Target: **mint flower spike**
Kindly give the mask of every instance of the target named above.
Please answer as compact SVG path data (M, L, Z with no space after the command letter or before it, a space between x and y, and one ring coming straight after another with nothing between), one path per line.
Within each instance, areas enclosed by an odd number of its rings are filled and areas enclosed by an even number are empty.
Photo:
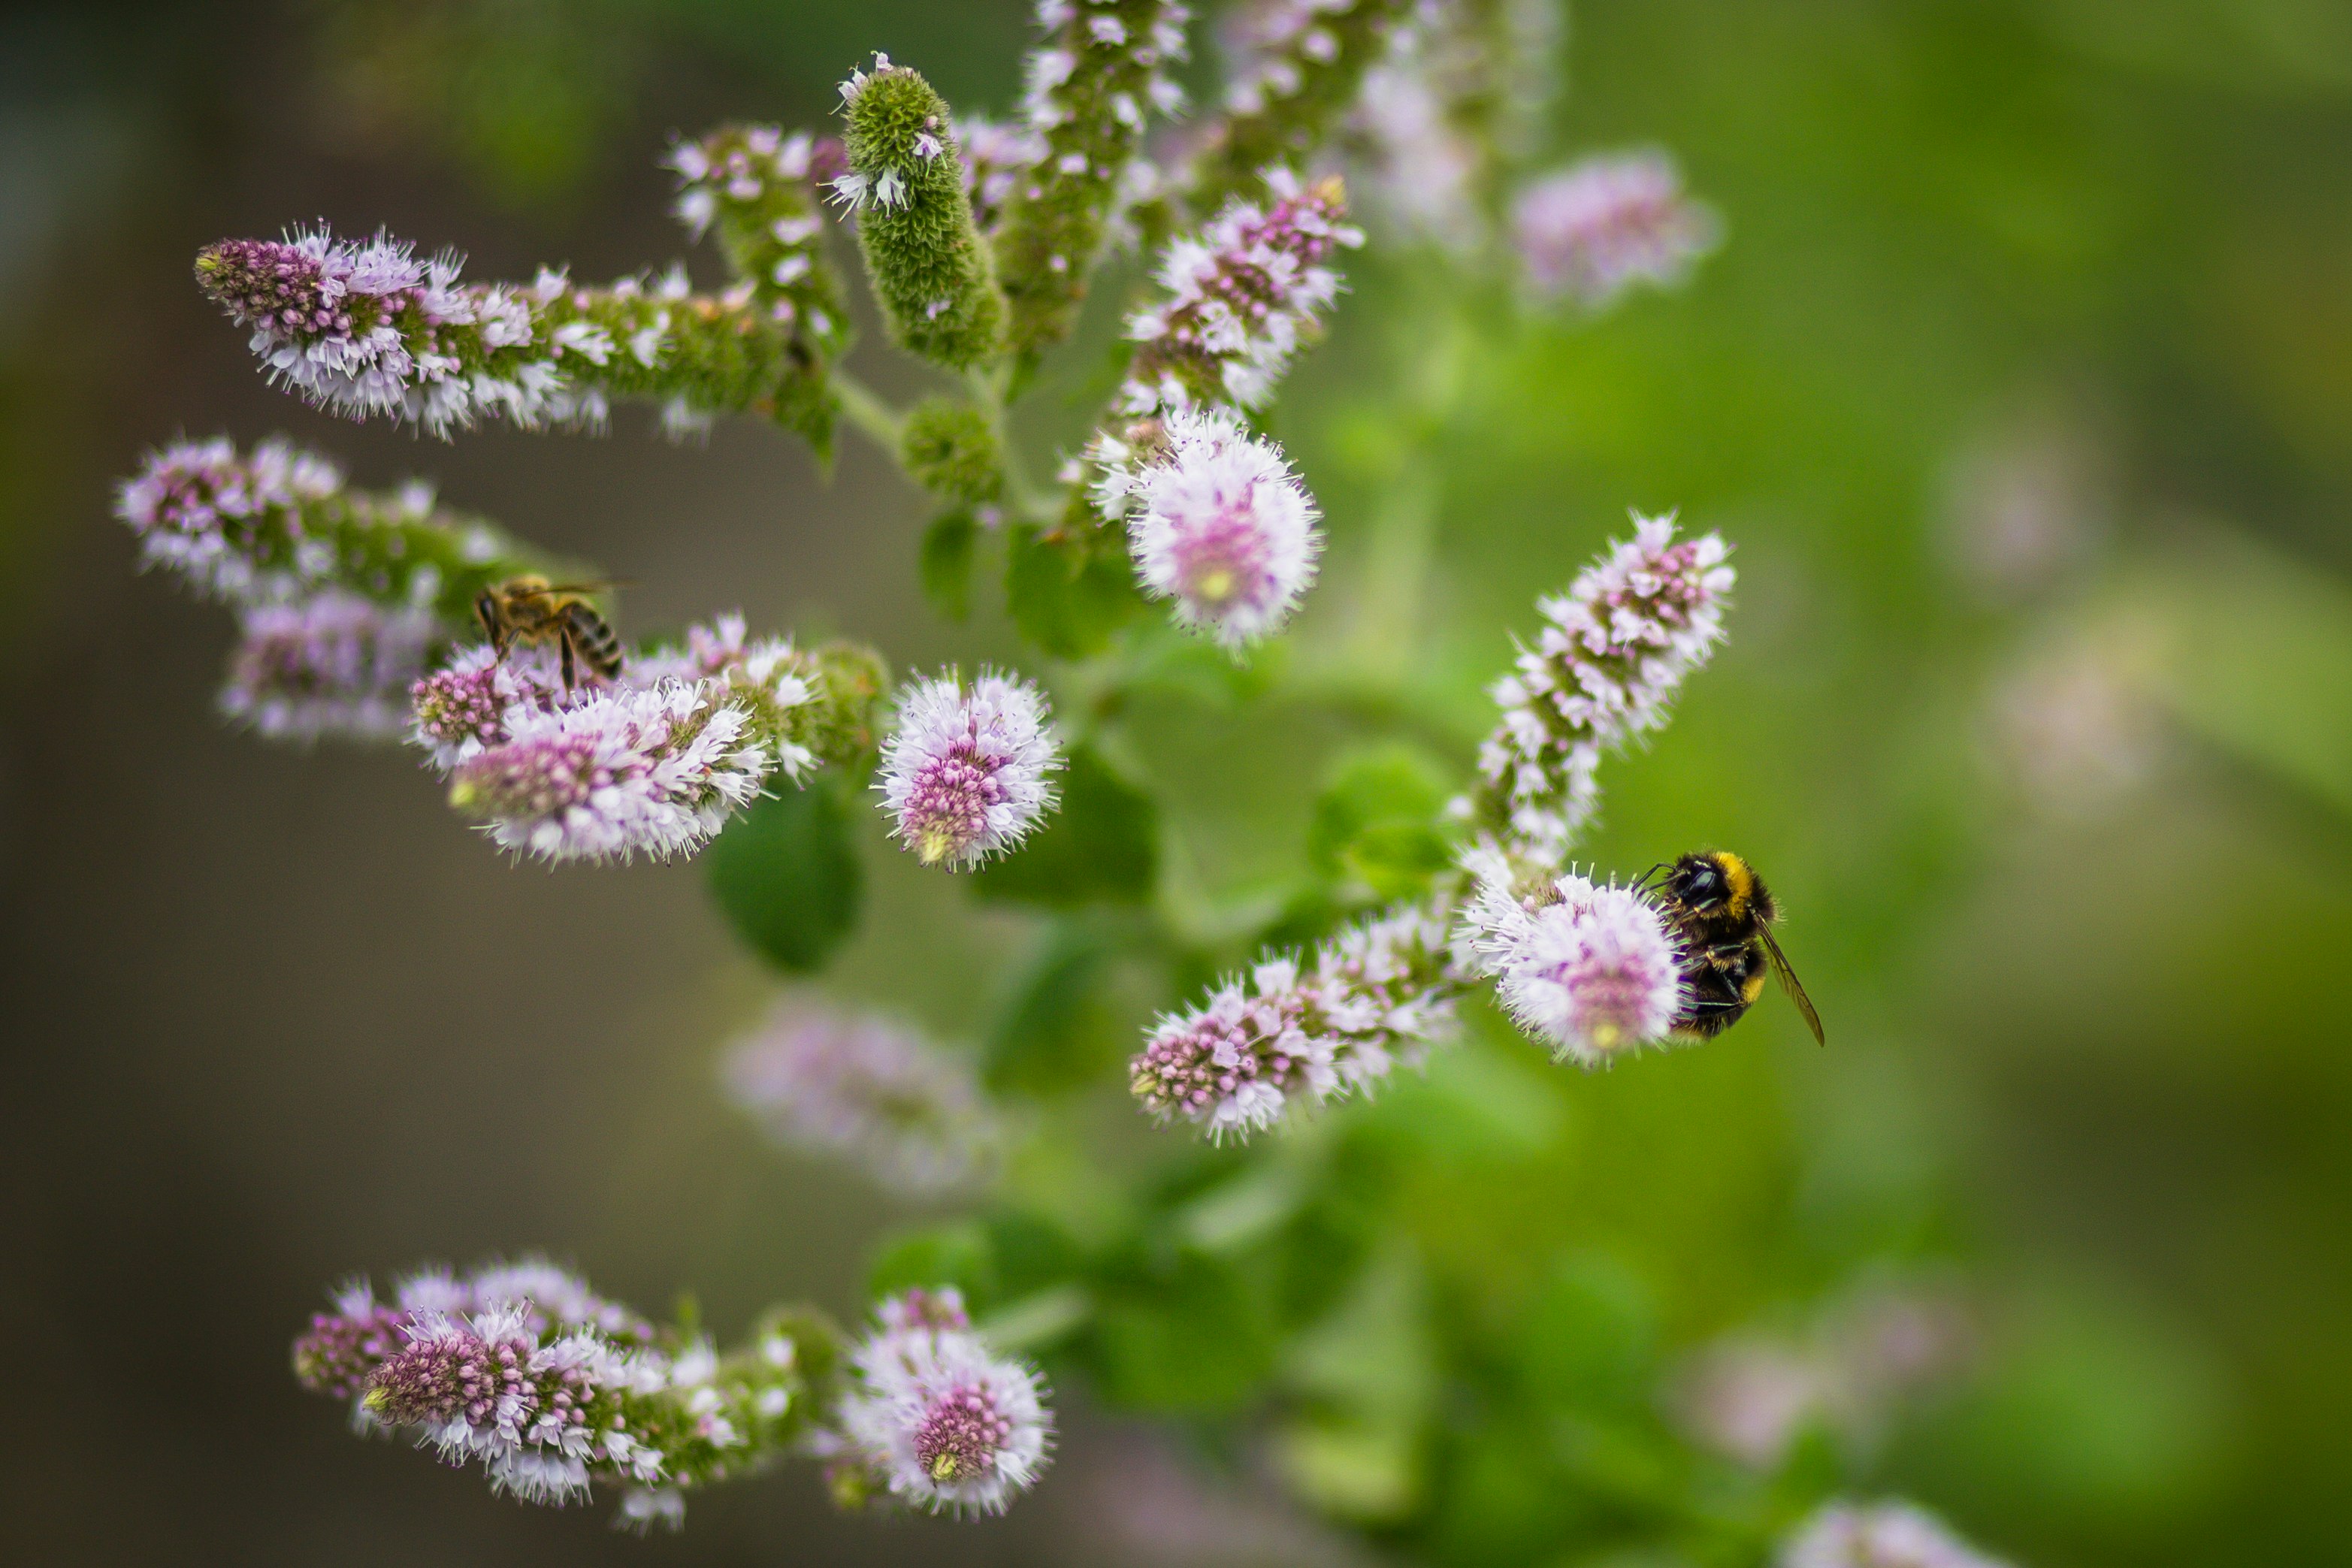
M845 643L803 653L785 639L748 640L740 615L689 629L685 647L644 650L626 659L617 683L567 691L535 650L500 661L487 648L470 649L415 685L413 741L429 753L429 766L449 776L452 807L477 819L499 847L551 862L664 858L695 852L778 778L795 786L818 767L844 762L871 748L873 716L887 675L872 653Z
M1513 240L1529 290L1539 298L1565 298L1591 311L1603 310L1636 284L1669 288L1681 283L1694 264L1717 245L1722 225L1711 209L1685 194L1678 170L1670 155L1655 149L1592 156L1537 181L1519 193L1513 209Z
M236 606L288 603L334 589L401 609L428 609L452 628L471 623L473 597L483 586L538 565L523 548L483 519L440 507L430 486L415 482L384 493L355 489L333 461L275 437L242 452L225 436L200 442L181 441L149 453L135 474L118 486L115 512L139 539L142 564L174 573L201 597Z
M1003 1133L969 1059L884 1016L840 1011L811 998L788 994L758 1029L730 1050L721 1069L729 1092L779 1143L808 1154L842 1157L892 1191L924 1198L970 1194L984 1186L996 1163Z
M385 606L338 588L298 601L251 606L240 612L241 636L230 657L228 680L218 700L223 713L270 738L310 744L327 735L372 741L396 741L407 728L409 686L424 674L428 652L445 642L442 623L426 609Z
M1599 805L1598 767L1602 758L1661 728L1684 679L1707 661L1724 636L1723 619L1735 578L1725 540L1714 533L1678 541L1673 517L1644 518L1636 514L1634 538L1618 543L1579 575L1566 593L1539 601L1546 623L1534 646L1520 648L1515 671L1491 688L1502 719L1480 750L1483 786L1460 809L1526 866L1556 873Z
M718 413L761 412L824 442L831 413L820 388L824 343L803 318L782 322L748 280L717 295L696 294L677 267L659 278L627 277L602 289L575 287L562 272L543 269L530 285L463 283L454 253L419 260L409 246L381 234L363 244L337 239L323 225L280 240L227 239L201 251L194 266L199 287L251 335L250 345L269 377L320 408L358 419L392 417L444 437L483 420L503 419L527 429L601 427L615 397L656 400L673 435L700 432Z
M996 357L1005 310L987 250L973 222L962 163L947 104L920 75L877 54L872 72L855 71L842 88L849 172L833 183L833 193L855 215L869 278L895 340L910 351L952 370L969 370Z
M328 737L365 741L396 740L408 724L409 687L473 625L471 601L485 585L530 568L520 548L485 522L442 510L422 484L380 494L351 488L334 463L277 438L243 452L224 437L157 449L118 490L116 512L138 538L142 563L173 573L203 597L236 609L240 632L218 704L223 714L269 738L308 744Z
M847 350L853 335L839 278L824 256L818 189L813 175L815 142L806 131L786 134L778 127L730 125L673 147L667 163L681 178L676 213L695 238L710 233L755 309L809 356L806 374L793 378L779 389L798 402L778 413L784 423L809 430L821 446L831 425L824 369Z
M1138 157L1151 116L1174 114L1182 105L1182 93L1164 71L1185 57L1189 9L1176 0L1039 0L1037 20L1047 39L1029 58L1025 110L1030 129L1043 142L1041 156L1014 188L994 237L995 261L1008 306L1007 348L1017 355L1034 355L1069 334L1118 204L1138 194L1151 171Z
M1445 920L1438 906L1406 905L1343 932L1317 949L1310 964L1269 955L1244 977L1230 980L1200 1006L1161 1018L1130 1064L1130 1089L1144 1109L1162 1123L1186 1121L1216 1141L1246 1136L1352 1092L1371 1092L1400 1065L1414 1065L1455 1032L1454 1000L1471 979L1449 952Z
M878 1304L877 1324L847 1357L847 1386L834 1414L835 1429L817 1434L811 1447L831 1458L835 1496L860 1500L881 1493L929 1512L963 1516L1002 1513L1016 1496L1033 1485L1048 1464L1055 1426L1042 1377L1024 1363L999 1355L971 1328L958 1291L947 1286L935 1291L914 1291Z
M1387 50L1391 33L1413 9L1412 0L1274 0L1257 16L1250 41L1250 63L1235 73L1220 120L1213 121L1185 180L1185 194L1194 212L1212 211L1229 200L1257 198L1265 193L1265 172L1273 166L1303 162L1320 146L1354 103L1365 73Z
M707 1342L663 1330L595 1294L570 1273L536 1258L459 1277L430 1270L408 1278L386 1301L362 1279L335 1292L333 1312L317 1315L292 1350L296 1378L309 1390L349 1402L357 1432L402 1431L456 1467L478 1463L492 1489L554 1507L586 1499L600 1483L621 1490L616 1524L682 1523L685 1492L719 1479L754 1472L797 1450L812 1432L836 1348L834 1333L814 1313L770 1312L741 1347L722 1355Z
M1362 232L1345 223L1345 189L1336 175L1306 186L1287 167L1265 170L1264 204L1234 200L1195 234L1177 237L1167 248L1155 280L1167 298L1129 316L1126 335L1139 344L1117 402L1127 415L1138 417L1194 402L1230 402L1248 411L1264 405L1299 348L1320 334L1322 316L1340 292L1339 276L1327 265L1339 250L1362 245Z

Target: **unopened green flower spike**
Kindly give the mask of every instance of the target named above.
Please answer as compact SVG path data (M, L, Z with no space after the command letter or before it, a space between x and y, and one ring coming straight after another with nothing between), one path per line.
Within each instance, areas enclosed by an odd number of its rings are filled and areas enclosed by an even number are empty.
M871 281L895 340L911 351L953 370L971 369L995 356L1005 308L963 186L961 162L945 102L920 75L877 54L872 72L854 72L842 88L846 122L845 142L851 171L833 183L834 194L856 214L858 235Z
M1103 246L1116 203L1139 195L1151 170L1137 162L1146 127L1152 114L1171 114L1181 105L1181 94L1164 70L1184 57L1188 8L1177 0L1041 0L1037 18L1047 37L1030 57L1024 116L1045 148L1042 158L1023 175L995 234L995 258L1009 308L1008 346L1015 354L1033 355L1067 336L1085 296L1087 276Z
M910 412L903 430L901 458L910 476L932 493L949 500L974 505L995 501L1004 486L1001 449L994 431L982 411L969 403L936 397L924 400Z

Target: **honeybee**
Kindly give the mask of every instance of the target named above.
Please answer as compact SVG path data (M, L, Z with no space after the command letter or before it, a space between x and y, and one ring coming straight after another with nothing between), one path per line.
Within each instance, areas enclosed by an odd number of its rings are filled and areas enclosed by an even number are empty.
M1734 1025L1761 994L1768 968L1794 1001L1818 1043L1826 1043L1819 1017L1770 930L1780 916L1777 902L1745 859L1726 851L1688 854L1651 873L1665 872L1657 886L1643 885L1682 945L1685 1002L1674 1025L1676 1032L1709 1039Z
M485 589L475 598L475 610L498 656L503 658L512 644L553 642L559 646L562 678L567 693L575 685L576 666L583 664L593 675L608 680L618 676L624 661L619 639L603 617L583 596L617 585L603 582L554 584L537 575L524 575Z

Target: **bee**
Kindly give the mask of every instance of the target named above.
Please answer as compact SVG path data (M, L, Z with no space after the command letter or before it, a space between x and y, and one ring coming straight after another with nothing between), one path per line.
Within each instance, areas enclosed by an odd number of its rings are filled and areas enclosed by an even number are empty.
M608 680L618 676L624 662L619 640L604 619L583 596L614 586L610 583L551 584L544 577L526 574L484 589L475 599L475 611L498 656L503 659L511 644L553 642L559 646L562 678L567 693L575 686L577 666L583 664L593 675Z
M1685 1002L1674 1025L1676 1032L1709 1039L1734 1025L1761 994L1768 968L1794 1001L1818 1043L1826 1043L1820 1018L1773 936L1771 926L1780 917L1777 903L1755 871L1741 856L1726 852L1686 854L1648 874L1665 873L1657 886L1643 885L1682 945Z

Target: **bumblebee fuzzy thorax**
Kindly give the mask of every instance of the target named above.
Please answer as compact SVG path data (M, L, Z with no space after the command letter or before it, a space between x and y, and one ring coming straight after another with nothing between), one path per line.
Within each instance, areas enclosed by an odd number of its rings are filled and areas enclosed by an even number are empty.
M1737 1021L1759 997L1769 971L1778 975L1818 1039L1822 1035L1816 1014L1780 953L1770 929L1780 915L1776 900L1747 861L1736 853L1718 851L1686 854L1675 861L1652 895L1681 945L1688 1004L1676 1027L1702 1038L1711 1037Z

